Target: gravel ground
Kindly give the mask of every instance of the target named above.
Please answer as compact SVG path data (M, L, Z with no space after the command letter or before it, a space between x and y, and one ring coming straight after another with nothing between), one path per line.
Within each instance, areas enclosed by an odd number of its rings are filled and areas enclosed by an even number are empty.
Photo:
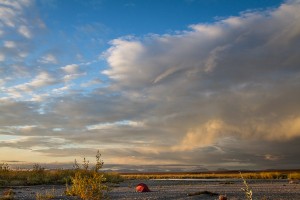
M218 199L218 196L210 196L205 194L193 196L188 196L188 194L204 191L207 191L220 194L225 195L231 200L245 200L245 196L241 188L245 187L241 180L205 180L207 181L199 180L188 180L184 181L174 180L149 180L141 181L136 180L132 181L128 181L120 184L120 187L114 189L110 195L112 199L120 199L124 200L135 199L157 199L161 200L166 199L196 199L211 200ZM262 199L264 198L272 200L300 200L300 184L288 184L288 180L249 180L248 183L252 189L254 199ZM141 182L147 184L152 192L148 193L138 193L134 192L135 185Z
M241 180L133 180L129 181L126 181L115 186L109 193L110 199L131 200L156 200L173 199L184 200L182 199L193 200L199 199L206 200L213 200L218 199L218 195L212 196L205 194L190 196L188 194L204 191L207 191L219 194L227 195L229 200L245 200L244 194L241 190L244 186ZM252 189L254 199L260 200L264 199L273 200L300 200L300 184L288 184L288 180L249 180L248 183ZM55 200L76 200L80 198L64 196L65 186L59 186L55 185L51 186L27 186L11 187L15 194L15 200L36 200L36 193L43 194L47 192L54 193ZM144 193L139 193L135 192L135 186L140 182L146 183L152 192ZM0 188L1 195L8 188Z

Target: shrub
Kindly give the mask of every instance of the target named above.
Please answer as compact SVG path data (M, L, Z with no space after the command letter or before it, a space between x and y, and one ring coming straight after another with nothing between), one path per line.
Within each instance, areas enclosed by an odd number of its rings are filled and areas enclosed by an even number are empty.
M68 185L66 193L73 196L78 196L84 200L99 200L104 198L105 196L104 191L108 191L108 187L103 183L105 179L103 175L93 171L93 172L86 171L82 170L80 170L75 173L75 176L71 178L72 185L69 189Z
M71 182L72 184L70 188L67 184L67 187L66 193L67 195L78 196L84 200L99 200L105 198L105 191L108 191L109 187L103 183L107 180L106 179L103 173L98 173L99 169L101 169L104 163L101 158L100 159L101 155L98 150L96 156L96 163L92 171L89 170L89 161L84 158L83 163L82 165L83 169L80 169L76 159L74 165L73 165L76 170L74 177L71 177Z
M1 164L0 165L0 171L10 171L10 168L8 164L7 163L3 163Z

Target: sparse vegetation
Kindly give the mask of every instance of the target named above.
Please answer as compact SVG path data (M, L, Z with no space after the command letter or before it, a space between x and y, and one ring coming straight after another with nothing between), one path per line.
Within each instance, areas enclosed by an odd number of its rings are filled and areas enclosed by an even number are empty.
M3 163L1 164L0 165L0 171L9 171L10 169L9 165L7 163Z
M252 191L245 179L288 179L292 181L298 181L300 178L300 170L288 171L289 170L276 171L244 171L239 174L235 171L192 173L141 173L125 173L121 174L112 172L110 173L101 172L104 163L102 159L99 150L96 155L96 162L93 167L85 157L80 165L75 158L73 169L69 169L47 170L38 163L34 164L30 170L12 170L7 163L0 164L0 186L19 186L43 184L66 184L67 186L66 194L77 196L84 200L97 200L106 198L107 193L110 189L111 183L118 183L126 179L206 179L212 179L217 178L221 179L234 178L232 179L242 178L245 187L241 188L244 192L247 200L252 200ZM47 191L44 193L36 193L36 200L47 200L55 198L55 194L54 191ZM0 200L11 200L15 199L13 190L5 190L1 195ZM220 184L233 184L232 182L226 181ZM195 193L196 196L199 193Z
M5 190L0 198L0 200L14 200L15 199L14 196L15 193L14 192L12 189L9 189Z
M245 186L245 188L240 188L244 191L246 199L248 200L252 200L252 194L253 194L252 190L249 186L247 182L244 178L241 172L240 171L240 175L242 179Z
M36 200L50 200L55 198L55 192L54 187L53 189L49 191L50 190L46 190L45 193L36 193Z
M15 186L28 185L49 184L64 184L68 181L69 181L71 176L74 176L75 172L74 170L28 170L24 171L4 170L6 171L0 170L0 186Z
M238 179L240 178L240 174L235 171L232 171L228 172L202 172L196 173L198 172L191 173L187 172L181 173L182 172L176 173L124 173L119 174L125 179L216 179L214 178L223 179ZM247 179L300 179L300 172L298 171L281 171L259 172L261 171L256 172L252 172L244 171L243 173L243 177Z
M43 184L47 185L54 184L60 184L62 185L71 182L71 178L74 177L77 172L81 170L76 160L75 161L73 167L75 169L67 169L47 170L39 164L34 164L31 170L12 170L7 163L0 164L0 186L19 186L36 185ZM96 157L96 162L95 167L91 170L102 174L104 178L104 182L118 183L124 180L118 173L110 173L98 172L102 167L104 162L100 159L101 155L98 150ZM90 163L86 160L83 167L87 169L86 171L90 171L87 163Z
M23 171L19 170L11 170L8 164L4 163L0 165L0 186L17 186L15 185L23 186L27 185L48 184L66 184L67 186L66 194L71 195L78 196L84 200L93 200L104 199L107 191L109 190L108 183L118 183L124 180L118 173L108 173L100 172L100 170L103 166L104 163L101 157L99 150L96 155L96 162L94 167L90 168L90 162L85 158L83 158L82 169L75 158L74 164L72 170L47 170L39 164L34 164L31 170L27 170ZM36 200L44 200L53 199L55 195L54 191L47 191L44 193L36 193ZM0 197L0 200L7 199L5 200L10 200L14 199L12 192L7 192ZM72 183L69 185L67 184Z
M288 179L290 179L291 180L296 179L300 180L300 173L297 173L296 172L288 174Z
M81 199L86 200L97 200L104 199L105 197L105 191L108 191L109 187L105 184L106 180L103 173L98 172L102 167L104 163L101 159L100 160L101 155L98 150L96 157L96 163L93 169L94 170L89 170L89 161L84 158L82 166L83 166L83 169L77 168L76 171L75 176L71 178L72 185L70 187L67 185L66 195L79 196ZM79 166L78 164L74 163L74 166Z

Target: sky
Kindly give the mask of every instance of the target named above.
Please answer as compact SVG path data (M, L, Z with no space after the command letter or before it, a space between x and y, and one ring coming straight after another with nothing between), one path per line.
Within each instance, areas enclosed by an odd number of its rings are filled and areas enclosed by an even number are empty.
M160 170L239 169L259 169L300 168L300 120L300 0L294 0L125 0L15 0L0 0L0 162L16 165L24 165L29 163L64 164L87 157L92 162L97 150L101 152L105 165L115 169L121 166L127 168Z

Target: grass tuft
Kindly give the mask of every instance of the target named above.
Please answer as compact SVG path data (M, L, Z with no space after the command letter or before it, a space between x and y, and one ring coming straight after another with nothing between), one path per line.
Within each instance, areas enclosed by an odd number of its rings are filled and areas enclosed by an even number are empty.
M50 200L55 198L55 192L54 187L53 189L49 191L50 190L45 190L47 191L43 194L44 193L36 193L36 200Z
M3 192L3 196L1 198L0 196L0 200L14 200L15 199L14 196L15 192L11 189L8 189Z
M241 190L243 190L245 194L246 199L248 200L252 200L252 193L253 195L252 190L249 186L247 182L244 178L241 172L240 171L240 175L242 179L245 186L245 188L241 188Z

